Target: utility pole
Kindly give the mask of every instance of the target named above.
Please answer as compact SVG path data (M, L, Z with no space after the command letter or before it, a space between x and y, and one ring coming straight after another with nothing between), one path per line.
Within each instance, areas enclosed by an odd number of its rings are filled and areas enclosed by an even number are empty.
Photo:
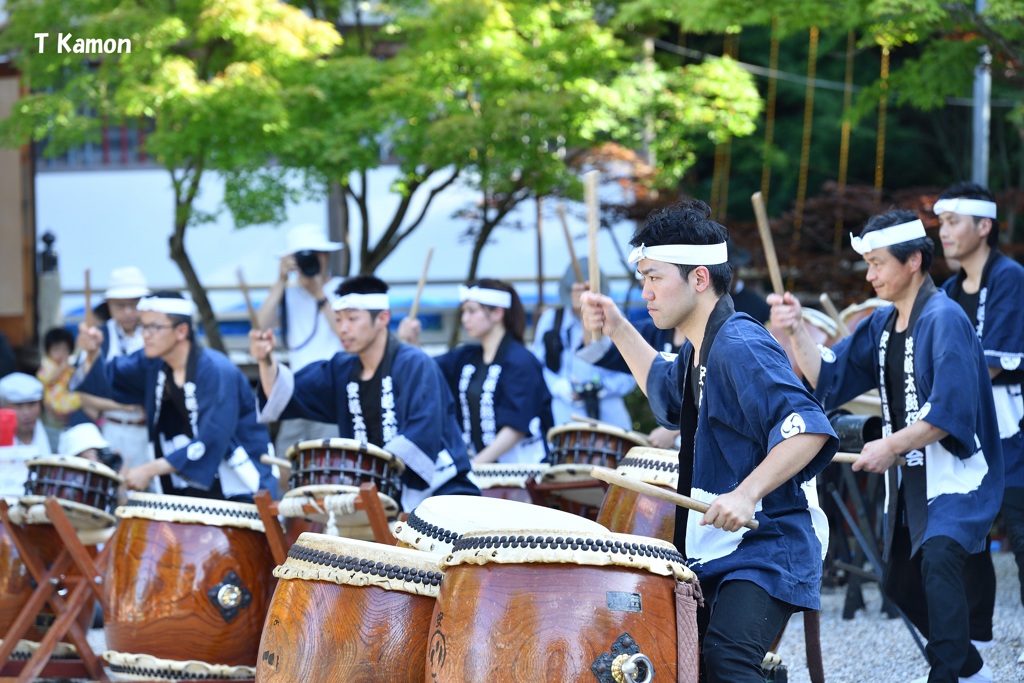
M972 182L988 187L989 147L991 83L991 53L987 45L979 49L980 57L974 71L972 118ZM979 16L986 10L986 0L976 0L976 10Z

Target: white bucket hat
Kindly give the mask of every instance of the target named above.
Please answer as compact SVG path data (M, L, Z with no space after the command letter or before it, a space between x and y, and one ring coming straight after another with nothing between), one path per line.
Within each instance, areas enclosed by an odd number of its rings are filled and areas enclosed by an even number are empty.
M141 270L133 265L114 269L108 279L107 289L104 296L105 300L116 299L137 299L149 294L149 290L144 276Z
M95 424L91 423L82 423L68 429L60 434L58 449L58 454L64 456L77 456L87 449L101 449L109 447L109 442L103 437Z
M313 224L300 224L289 229L286 238L286 251L281 254L282 257L302 251L333 252L344 248L342 243L328 241L325 236L325 229L321 226Z
M43 384L34 376L19 372L15 372L7 375L0 379L0 400L12 404L28 403L42 400L44 388Z

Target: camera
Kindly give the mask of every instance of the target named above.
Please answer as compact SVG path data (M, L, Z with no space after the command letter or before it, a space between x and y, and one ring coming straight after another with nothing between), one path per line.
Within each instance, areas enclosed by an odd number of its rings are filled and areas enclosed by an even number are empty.
M109 447L104 447L96 450L97 459L102 463L116 472L120 471L123 463L122 455L112 451Z
M295 259L300 272L307 277L314 277L320 273L320 261L318 252L310 250L304 250L295 253Z

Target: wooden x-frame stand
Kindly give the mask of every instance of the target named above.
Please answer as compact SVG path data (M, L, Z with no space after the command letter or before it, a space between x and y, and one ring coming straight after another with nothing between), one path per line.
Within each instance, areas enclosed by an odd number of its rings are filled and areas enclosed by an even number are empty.
M102 599L103 575L99 568L106 564L111 545L107 544L95 560L89 555L56 499L49 497L45 503L47 515L64 545L48 569L40 559L36 548L28 541L23 526L12 522L7 502L0 498L0 521L7 529L22 561L37 586L5 634L0 649L0 676L16 676L17 683L27 683L41 677L86 678L97 681L109 681L99 658L88 644L85 632L76 620L84 609L92 609L92 598ZM37 616L48 602L56 616L41 642L38 649L27 662L10 661L11 653L33 624ZM77 649L79 659L50 661L54 648L66 634Z

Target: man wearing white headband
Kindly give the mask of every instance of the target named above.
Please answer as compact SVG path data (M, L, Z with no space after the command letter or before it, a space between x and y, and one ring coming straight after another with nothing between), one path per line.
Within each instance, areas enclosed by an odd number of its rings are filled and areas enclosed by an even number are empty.
M830 462L839 443L823 411L797 379L784 352L759 321L735 311L729 291L733 273L727 262L726 229L711 219L709 206L697 200L688 200L653 213L632 238L632 261L643 278L643 296L652 320L660 329L683 328L686 339L677 357L657 353L627 321L609 297L583 294L584 321L588 329L602 331L621 352L662 426L680 429L679 491L711 505L706 514L677 509L675 543L699 578L706 605L698 610L702 679L710 683L762 683L761 661L777 635L794 611L819 609L822 562L827 546L827 521L817 504L814 476ZM750 531L742 526L756 517L760 528Z
M470 462L456 419L453 399L435 362L421 350L402 342L388 332L391 315L387 284L370 274L347 279L339 286L334 304L336 324L344 350L328 360L312 362L296 373L278 363L273 354L275 339L272 330L250 332L250 353L259 363L260 383L258 387L259 419L263 422L299 417L338 424L340 436L380 446L403 461L401 506L408 512L430 495L445 494L479 495L479 489L469 480Z
M167 494L251 502L257 489L276 490L276 480L270 468L259 460L269 449L269 433L257 421L251 388L245 376L223 353L201 347L195 340L192 326L193 304L176 292L166 291L141 299L139 305L144 348L109 360L100 353L103 336L98 328L80 324L78 343L87 355L72 381L72 388L107 397L124 404L144 405L153 460L127 469L124 475L126 487L132 490L157 490Z
M990 190L974 183L963 182L946 189L932 208L940 222L940 236L945 256L960 261L961 271L942 284L943 289L967 314L983 346L990 376L1000 433L1006 479L1001 514L1021 581L1021 601L1024 605L1024 435L1021 430L1024 407L1021 388L1024 370L1024 267L999 251L999 228L994 197ZM990 552L986 549L968 559L967 571L971 613L971 638L986 645L992 642L992 620L995 603L996 577ZM973 595L974 588L982 590L982 595Z
M934 246L916 215L909 211L893 211L871 218L852 246L867 262L867 279L878 296L894 303L876 310L833 348L816 347L803 324L801 306L791 294L769 296L773 323L790 334L799 367L826 409L835 409L871 388L880 391L884 437L865 444L852 469L885 474L887 503L883 590L928 640L927 657L932 672L918 681L992 681L991 672L969 639L967 591L963 571L968 555L982 551L1002 497L1004 476L998 430L984 353L969 320L957 304L936 288L929 274ZM906 466L896 466L898 456L906 457Z

